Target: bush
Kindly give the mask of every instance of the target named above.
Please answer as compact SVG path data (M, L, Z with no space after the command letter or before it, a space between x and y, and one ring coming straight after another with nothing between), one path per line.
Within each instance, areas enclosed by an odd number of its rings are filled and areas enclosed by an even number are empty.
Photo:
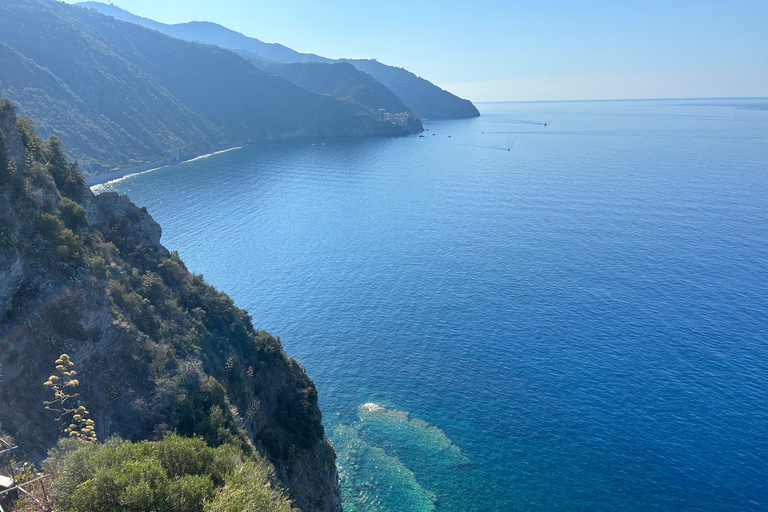
M133 443L112 438L103 445L87 445L64 440L45 463L49 472L55 476L51 488L57 509L73 512L111 512L124 511L189 512L243 510L255 512L291 511L290 503L273 485L272 467L259 456L246 456L231 444L212 449L200 438L185 438L169 433L161 441ZM248 504L245 508L234 508L240 504Z
M52 239L58 235L58 234L64 226L63 222L55 216L47 213L41 213L36 222L36 227L39 233L47 238Z
M101 280L107 280L110 276L110 272L107 265L105 260L99 256L93 258L91 262L91 267L94 274L97 278Z
M69 228L75 230L88 225L87 216L85 211L82 206L81 206L67 197L63 197L59 204L59 209L64 221Z
M36 160L49 162L46 167L53 177L56 185L61 194L69 198L79 201L82 199L82 193L84 186L84 182L77 169L76 164L68 161L66 156L66 152L62 141L52 134L46 144L42 144L45 155L36 156Z
M77 264L81 261L83 246L82 242L79 236L75 235L72 230L67 228L63 230L60 236L58 237L57 242L59 246L65 248L68 255L72 263Z
M234 469L233 473L228 478L225 484L216 494L216 498L205 506L205 512L241 512L246 511L251 512L260 511L283 512L291 512L291 505L284 495L270 486L270 478L258 465L251 461L247 461Z

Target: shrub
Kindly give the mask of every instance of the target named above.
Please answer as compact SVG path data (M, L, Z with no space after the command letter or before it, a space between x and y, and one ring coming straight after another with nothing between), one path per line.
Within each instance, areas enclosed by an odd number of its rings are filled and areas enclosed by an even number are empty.
M58 205L63 219L67 226L68 227L74 230L87 226L88 222L86 213L82 206L81 206L67 197L63 197Z
M52 239L59 233L64 226L63 222L55 216L47 213L41 213L36 222L36 227L39 233L47 238Z
M205 512L231 512L254 511L291 512L291 504L282 493L270 486L270 475L264 472L262 467L249 460L243 464L239 465L228 478L225 484L217 493L215 499L205 506Z
M80 512L154 511L159 512L200 512L204 510L247 510L253 512L291 511L290 503L273 485L272 467L260 456L247 456L230 444L211 449L201 438L184 438L174 434L168 434L158 442L142 441L137 444L112 438L102 445L83 445L79 443L63 442L52 452L45 464L50 473L55 475L51 488L57 510ZM233 508L247 503L247 507Z
M106 261L102 258L97 256L92 259L91 264L91 268L94 274L97 278L101 280L105 280L109 278L110 274Z
M78 201L82 199L82 191L84 187L84 182L77 169L76 164L68 161L66 156L66 152L62 141L52 134L46 143L42 144L43 148L39 148L46 154L37 156L35 160L48 162L46 167L53 177L57 188L64 196L74 199Z
M79 236L75 235L73 231L67 228L63 230L60 236L58 237L57 242L59 246L65 248L71 262L76 264L81 261L83 246L82 242Z

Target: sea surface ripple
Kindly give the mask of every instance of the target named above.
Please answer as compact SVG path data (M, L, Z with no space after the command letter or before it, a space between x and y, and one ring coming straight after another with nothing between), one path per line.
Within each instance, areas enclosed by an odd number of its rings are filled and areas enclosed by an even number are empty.
M346 510L528 511L768 511L768 99L482 104L479 119L427 123L425 136L295 143L243 149L129 178L100 188L128 194L164 227L163 243L252 314L256 326L280 336L287 353L302 361L318 387L327 431L338 449ZM371 403L395 413L373 418L361 406Z

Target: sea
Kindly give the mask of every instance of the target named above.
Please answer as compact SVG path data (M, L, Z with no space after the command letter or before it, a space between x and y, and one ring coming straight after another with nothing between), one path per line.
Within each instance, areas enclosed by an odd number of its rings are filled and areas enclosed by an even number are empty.
M241 149L129 177L95 188L127 194L163 226L163 245L179 252L188 266L251 313L255 326L279 336L287 354L300 360L317 386L326 432L337 452L344 509L348 512L669 511L768 511L768 98L576 102L480 103L481 118L425 122L425 133L405 137L304 141Z

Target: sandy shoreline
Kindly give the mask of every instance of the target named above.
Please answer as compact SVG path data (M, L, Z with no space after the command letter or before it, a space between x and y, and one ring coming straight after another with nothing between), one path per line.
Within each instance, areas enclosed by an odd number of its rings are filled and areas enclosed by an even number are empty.
M242 148L241 146L234 147L195 157L187 160L179 161L173 161L168 163L158 162L123 168L86 177L85 180L86 184L93 189L97 187L121 180L129 177L150 172L173 165L181 164L195 161Z

